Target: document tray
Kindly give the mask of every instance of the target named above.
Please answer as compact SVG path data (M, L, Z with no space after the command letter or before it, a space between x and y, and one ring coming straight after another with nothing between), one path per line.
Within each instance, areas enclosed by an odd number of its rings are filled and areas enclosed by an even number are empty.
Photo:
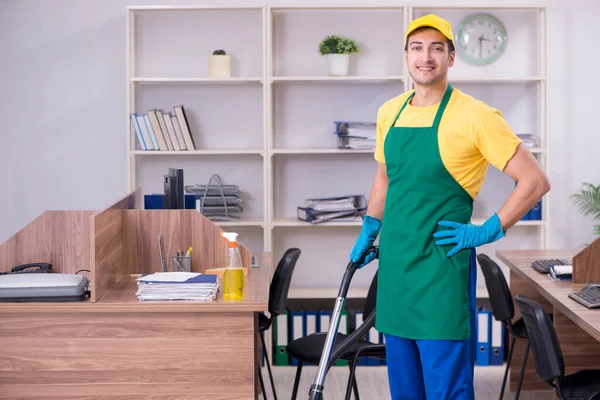
M0 275L0 302L58 302L81 301L85 299L88 282L88 278L82 275L55 273L17 273L13 274Z

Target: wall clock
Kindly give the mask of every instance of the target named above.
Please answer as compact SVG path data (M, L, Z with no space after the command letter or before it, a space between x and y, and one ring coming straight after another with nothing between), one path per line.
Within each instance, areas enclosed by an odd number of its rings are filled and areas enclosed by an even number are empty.
M469 63L476 65L485 65L490 64L497 60L504 53L507 42L507 37L506 30L502 22L494 16L484 13L480 13L470 15L461 20L457 27L455 37L455 50L460 57Z

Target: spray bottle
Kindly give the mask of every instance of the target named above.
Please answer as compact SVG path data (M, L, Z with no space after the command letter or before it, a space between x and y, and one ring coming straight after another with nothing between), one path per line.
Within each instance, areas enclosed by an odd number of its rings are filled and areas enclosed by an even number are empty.
M244 278L243 267L237 241L238 233L226 232L221 235L228 240L228 248L227 265L224 273L223 290L225 299L230 300L242 300L244 297Z

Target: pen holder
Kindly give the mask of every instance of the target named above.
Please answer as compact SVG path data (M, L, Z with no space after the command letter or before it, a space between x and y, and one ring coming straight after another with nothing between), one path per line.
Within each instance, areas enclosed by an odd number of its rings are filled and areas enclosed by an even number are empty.
M172 259L172 271L175 272L191 272L191 256L173 256Z

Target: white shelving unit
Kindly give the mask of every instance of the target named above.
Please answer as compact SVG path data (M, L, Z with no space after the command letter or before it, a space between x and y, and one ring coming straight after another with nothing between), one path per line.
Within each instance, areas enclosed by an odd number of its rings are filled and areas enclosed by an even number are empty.
M536 133L540 145L531 150L544 168L548 169L546 130L546 13L544 7L462 6L335 6L308 6L206 7L136 6L127 8L127 160L129 189L141 186L143 193L162 193L162 177L169 167L184 168L186 184L206 183L213 173L219 174L225 182L242 186L246 193L243 221L216 223L240 233L240 240L254 251L272 251L276 263L288 247L300 247L303 252L295 269L290 298L334 297L351 248L360 230L361 222L335 222L312 225L296 219L296 208L307 198L361 193L368 197L376 168L372 150L337 150L333 120L375 120L377 108L385 101L413 87L403 61L404 36L409 20L433 11L450 21L454 30L459 20L472 12L490 12L504 22L509 38L506 52L496 63L483 67L470 66L458 57L449 72L450 82L459 89L499 109L517 133ZM168 112L176 104L184 104L197 151L140 151L128 115L159 107ZM317 52L318 44L326 35L335 33L351 37L361 45L361 53L351 56L349 77L329 77L325 61ZM477 249L492 256L497 248L547 247L548 201L544 197L542 221L520 221L502 241ZM502 206L514 184L491 166L482 191L475 203L474 223L481 223ZM208 56L216 49L224 49L233 58L231 79L208 79ZM366 268L355 275L351 292L355 296L363 296L376 268ZM486 297L481 273L477 297Z

